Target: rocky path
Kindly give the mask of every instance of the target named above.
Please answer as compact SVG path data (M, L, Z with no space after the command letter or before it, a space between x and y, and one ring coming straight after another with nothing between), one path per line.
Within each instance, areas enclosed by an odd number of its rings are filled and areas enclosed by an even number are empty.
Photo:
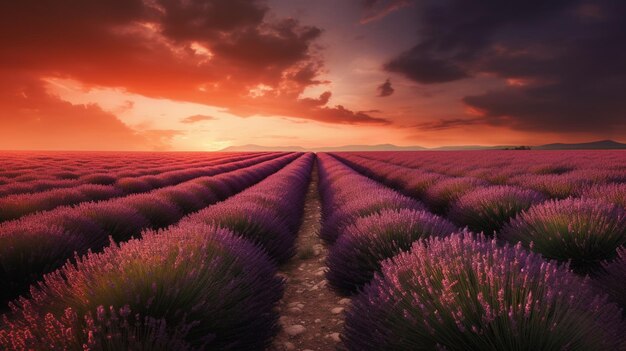
M269 350L274 351L294 350L299 351L336 350L340 343L340 334L343 323L343 311L350 300L339 296L328 287L324 275L326 267L324 263L327 253L327 248L323 242L318 236L321 214L321 206L317 188L318 178L316 169L314 169L305 204L304 219L298 235L296 256L281 269L280 273L287 280L285 295L280 304L280 322L282 329Z

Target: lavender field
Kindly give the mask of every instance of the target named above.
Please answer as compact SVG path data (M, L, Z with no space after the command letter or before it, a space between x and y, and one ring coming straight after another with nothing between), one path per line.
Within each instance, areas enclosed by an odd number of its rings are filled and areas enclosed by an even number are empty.
M59 152L4 152L0 160L0 350L596 350L626 350L626 151L494 151L346 152L324 153L277 152L155 153Z

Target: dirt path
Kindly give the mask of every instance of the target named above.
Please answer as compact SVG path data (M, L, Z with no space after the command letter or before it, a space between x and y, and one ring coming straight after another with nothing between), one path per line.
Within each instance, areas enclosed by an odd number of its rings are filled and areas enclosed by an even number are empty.
M280 304L280 322L282 329L269 350L273 351L296 350L300 351L313 350L334 350L340 343L339 334L342 328L343 320L343 311L350 299L342 298L330 290L324 277L325 266L324 262L327 254L327 249L318 235L320 224L320 202L317 186L318 182L317 167L313 172L306 199L303 223L298 234L296 256L280 270L280 274L287 279L285 295Z

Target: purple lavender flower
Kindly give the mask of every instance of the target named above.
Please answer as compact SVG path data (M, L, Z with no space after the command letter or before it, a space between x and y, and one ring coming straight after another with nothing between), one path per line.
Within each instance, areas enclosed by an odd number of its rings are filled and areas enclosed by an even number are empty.
M354 222L358 218L381 212L386 209L403 209L424 210L424 206L417 201L394 192L381 185L376 188L371 188L366 192L358 194L354 194L354 197L334 209L333 213L327 216L322 224L322 228L320 232L321 238L330 243L335 242L343 233L346 227Z
M20 300L13 305L11 314L5 318L0 333L0 348L8 348L12 345L26 345L38 349L49 349L47 341L52 340L66 348L90 342L94 345L106 345L109 334L102 331L102 325L117 333L121 324L123 334L114 336L114 344L126 350L131 345L156 342L155 337L161 336L167 341L183 341L194 348L227 350L264 349L277 330L278 315L275 308L283 290L281 279L275 276L275 267L259 249L225 229L197 224L178 227L160 232L149 232L140 240L134 239L119 246L111 246L101 253L88 255L56 272L46 276L44 282L32 291L32 298ZM138 327L130 319L130 325L121 323L136 315L139 320Z
M446 220L427 212L408 209L393 209L391 210L384 210L379 213L357 219L353 224L347 227L345 231L330 249L326 263L328 267L326 277L331 286L341 293L347 295L354 293L373 278L375 272L379 271L382 261L392 257L399 253L410 249L413 243L419 239L434 236L445 236L457 230L455 226Z
M538 255L525 250L521 245L500 247L495 241L466 233L418 241L411 250L383 263L382 271L365 290L354 298L347 312L343 340L347 350L433 350L437 349L464 350L554 350L570 349L591 350L617 350L623 345L625 326L618 307L597 294L588 280L575 275L566 267L545 261Z
M626 243L626 213L621 207L595 199L579 199L570 198L562 200L554 200L536 205L521 213L502 229L501 236L510 242L515 243L519 241L524 245L550 259L555 259L563 262L571 260L572 268L581 273L595 270L603 260L612 259L616 253L616 249Z
M591 180L586 177L570 173L563 174L549 174L537 175L525 174L511 178L507 183L536 190L541 192L552 198L563 199L572 196L577 196L586 187L591 183Z
M76 207L73 211L77 212L79 216L93 220L105 234L109 236L116 242L120 242L128 240L133 237L139 237L142 230L151 226L150 222L137 209L118 202L104 202L102 203L84 203ZM99 250L99 246L90 247L95 250Z
M150 222L152 228L162 228L172 224L178 220L184 215L180 208L170 201L153 193L146 193L144 194L138 194L129 196L124 198L124 205L134 208Z
M91 247L102 247L108 243L108 237L102 230L97 222L68 208L62 208L52 213L45 213L24 217L19 220L7 222L0 225L0 287L0 298L3 303L27 291L28 286L43 275L59 267L76 252L85 253Z
M602 265L603 270L595 279L596 285L604 292L608 293L610 300L619 304L625 317L626 317L626 247L622 247L617 250L617 256L612 262L603 262Z
M626 209L626 183L611 183L607 184L594 184L588 187L582 191L582 197L589 198L601 199L605 201L613 203L622 207Z
M448 215L452 221L461 226L468 226L471 230L488 234L492 234L497 231L512 217L534 205L545 200L545 196L533 190L509 186L490 186L473 190L460 197L452 206Z
M211 224L232 230L235 234L243 237L265 250L271 258L280 264L285 262L295 254L294 250L295 236L291 235L287 225L278 217L273 215L272 211L253 203L242 203L234 201L228 201L224 203L212 206L196 214L183 222Z
M482 179L467 177L462 177L458 178L449 178L437 182L424 193L424 201L434 213L445 213L450 205L460 197L470 191L480 187L488 185L488 183Z

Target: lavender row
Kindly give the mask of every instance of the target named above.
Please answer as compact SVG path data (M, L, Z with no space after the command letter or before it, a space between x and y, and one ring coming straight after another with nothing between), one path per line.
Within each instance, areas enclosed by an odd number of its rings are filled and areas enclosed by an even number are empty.
M573 183L554 183L550 190L539 192L526 186L522 187L514 185L492 185L484 180L477 178L461 176L457 177L451 177L418 169L413 169L375 160L365 160L357 155L344 153L338 156L341 160L364 174L393 187L413 197L420 199L426 203L433 212L448 215L457 225L468 226L475 231L482 231L489 234L499 231L511 218L535 205L545 201L551 197L561 198L563 196L549 196L558 193L565 195L571 195L575 193L584 198L588 197L602 199L622 206L626 197L626 183L611 183L601 186L596 185L592 187L581 188L575 192L569 192Z
M139 235L144 228L161 228L175 223L185 215L229 197L258 182L297 158L299 154L289 154L284 156L247 167L214 176L202 177L174 186L167 187L143 194L138 194L116 199L94 203L85 203L75 207L63 207L50 211L23 217L17 220L0 224L0 284L3 288L1 297L3 302L24 293L29 284L40 279L42 275L59 267L76 254L81 255L90 250L98 251L110 244L110 236L113 241L120 242Z
M517 153L489 151L483 152L446 153L445 160L438 153L363 153L358 156L372 160L410 168L418 167L423 172L440 174L446 177L460 177L479 178L491 184L520 186L541 192L550 197L561 199L571 196L579 196L591 191L599 184L626 183L626 160L623 156L623 152L616 151L558 152L527 152Z
M544 195L535 191L512 186L488 186L482 181L476 178L464 177L436 179L427 176L421 179L431 179L432 183L422 192L421 198L433 209L446 213L453 222L460 226L467 226L475 232L481 231L487 234L500 233L500 237L514 244L520 241L526 246L548 258L564 262L571 261L573 268L580 273L596 273L601 267L602 261L611 260L615 257L617 249L626 244L626 212L620 206L606 202L602 199L572 198L548 201ZM345 155L341 159L365 173L399 187L408 193L415 189L411 184L420 183L419 170L408 170L380 163L358 164L355 156ZM613 193L619 193L624 184L616 184L611 186ZM419 197L418 193L413 192L414 196ZM597 191L594 197L600 197Z
M284 289L282 280L276 277L275 259L265 254L273 250L265 239L266 235L294 237L300 222L305 194L310 175L313 155L308 153L256 185L221 203L187 217L177 225L159 232L147 232L142 238L109 247L99 254L90 254L46 277L33 291L32 298L22 299L12 306L12 312L4 317L4 326L0 331L0 346L10 350L33 349L125 349L176 350L199 349L232 350L261 350L267 347L278 328L276 307ZM220 220L215 213L223 213L232 220ZM262 209L266 211L250 213L243 209Z
M454 176L470 176L482 178L496 184L501 183L519 174L530 174L538 176L584 173L588 171L594 171L605 176L623 179L626 166L623 151L593 151L589 150L567 151L531 151L515 152L494 150L492 151L435 152L388 152L358 153L363 157L383 161L410 168L417 168L427 171Z
M164 187L175 185L198 177L209 176L230 171L281 156L281 154L273 154L243 159L229 159L211 163L200 168L196 168L165 172L158 175L150 175L133 178L126 177L118 179L112 177L106 178L113 181L112 185L83 184L70 188L62 188L34 193L11 195L0 198L0 222L17 218L34 212L50 210L60 206L74 205L83 202L104 200L136 193L145 192Z
M204 224L215 225L227 228L259 246L278 264L282 264L294 255L296 235L301 222L304 206L304 199L310 178L312 163L314 154L306 154L276 174L232 197L213 206L208 207L183 219L180 224Z
M385 211L358 219L346 228L330 250L327 265L329 282L343 293L357 293L347 314L343 340L349 350L475 349L488 350L561 349L579 345L582 349L599 350L623 348L625 327L617 305L608 301L601 291L593 287L588 279L578 278L567 266L545 261L544 257L526 252L521 245L499 247L496 242L470 233L449 235L458 230L451 223L426 212L403 209ZM624 272L623 258L606 267L613 279L596 285L610 284L613 301L618 301L624 283L614 281ZM602 221L602 229L609 228L614 241L619 222ZM597 217L606 212L606 207L589 206L595 214L587 217ZM496 197L508 197L509 187L500 187ZM335 177L355 184L355 179L338 172ZM364 186L361 197L373 192ZM471 249L454 252L447 247ZM537 193L523 193L518 195L533 196ZM572 245L581 238L572 238ZM609 214L607 218L620 219ZM373 278L373 283L363 285Z
M366 175L395 188L410 196L420 199L434 212L440 214L447 214L461 197L476 190L492 187L501 195L492 197L502 200L502 207L511 207L510 215L515 215L514 209L521 207L525 209L532 204L545 200L546 196L535 191L515 186L499 187L483 179L469 176L451 176L424 170L411 168L373 159L366 159L354 154L341 153L336 155L339 159L360 172ZM515 199L515 194L522 194L526 200L519 203L511 203L511 199ZM479 229L492 232L491 228ZM464 226L470 223L457 223Z
M4 316L0 333L0 348L7 350L213 350L262 350L270 338L275 334L277 317L275 307L282 295L283 281L275 276L276 268L259 248L228 230L215 227L194 225L185 227L177 227L166 231L145 233L142 239L133 239L119 246L114 245L97 254L91 253L58 271L47 275L44 282L32 289L32 299L22 299L11 306L13 312Z
M181 156L177 159L172 159L164 156L158 163L156 159L150 160L149 156L139 157L130 157L126 155L117 155L117 159L105 158L100 153L90 154L74 155L79 159L73 160L63 158L50 162L42 161L30 164L28 168L22 169L16 167L1 173L0 178L0 194L4 195L40 191L50 189L54 187L68 187L81 184L98 184L107 185L113 183L117 178L153 175L165 172L195 167L200 167L214 161L229 158L224 155L211 155L207 157L189 159ZM237 158L243 155L232 155L231 158Z
M525 250L521 245L501 247L496 241L468 233L457 233L444 238L434 237L416 242L411 250L384 262L381 273L355 298L347 312L343 336L344 344L348 350L540 350L618 350L624 348L626 327L618 307L592 286L589 278L581 278L565 266L546 261L540 256Z
M52 152L21 153L13 155L3 151L0 155L3 161L0 167L0 179L18 182L40 179L75 179L83 175L93 173L121 173L127 176L134 176L146 174L156 174L166 171L199 165L209 160L241 156L241 153L175 153L157 152L153 153L139 152L64 152L60 153ZM255 153L259 156L263 153Z
M0 196L16 195L21 194L33 194L49 190L77 187L84 184L111 185L116 187L123 191L136 191L141 190L142 183L159 182L158 178L169 177L176 178L184 175L192 170L198 170L203 168L237 161L241 161L263 155L249 155L239 155L227 158L221 157L212 157L208 160L191 164L185 164L178 166L172 166L172 165L149 168L148 170L134 170L98 172L91 169L86 170L83 175L76 178L75 172L66 172L66 179L37 179L26 182L11 182L0 186ZM138 179L144 180L138 183Z
M380 268L382 261L410 248L412 243L418 239L433 236L443 236L458 230L449 222L424 210L424 206L415 200L400 194L356 172L327 154L319 154L320 188L323 213L321 234L323 238L334 239L334 245L330 248L327 260L328 271L326 277L333 288L342 295L350 295L357 292L372 279L374 275Z

